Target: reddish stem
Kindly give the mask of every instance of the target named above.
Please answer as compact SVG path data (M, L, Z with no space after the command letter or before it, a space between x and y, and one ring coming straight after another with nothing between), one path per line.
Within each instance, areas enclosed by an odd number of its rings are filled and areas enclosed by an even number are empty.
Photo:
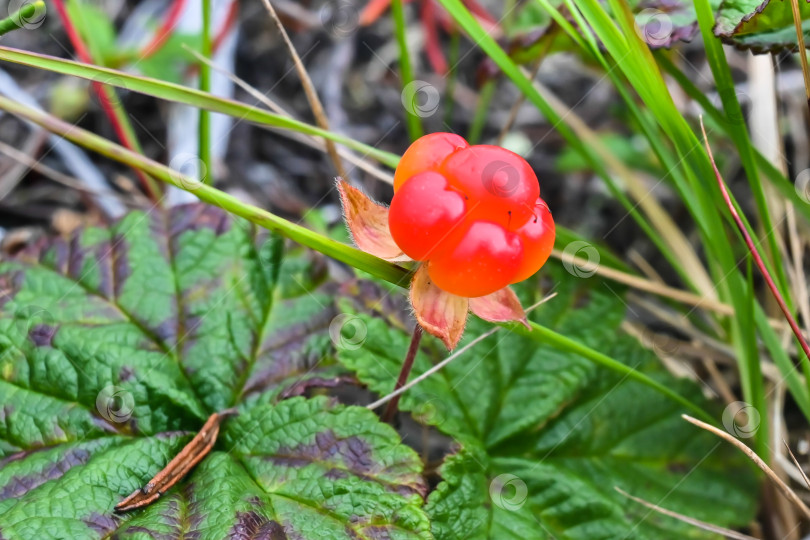
M405 359L394 388L394 392L398 390L406 384L409 375L416 357L423 332L421 326L417 323L415 326L410 344ZM382 418L383 421L388 422L392 419L398 409L398 404L401 394L396 396L389 401Z
M226 20L219 32L214 37L212 44L212 51L215 52L218 50L222 43L237 21L238 9L239 2L233 1L226 16Z
M77 55L82 62L88 63L92 63L89 51L82 40L77 30L70 19L63 0L54 0L54 4L65 29L69 39Z
M432 67L435 72L441 75L446 75L449 70L447 61L442 51L439 39L434 0L424 0L422 6L421 15L421 19L425 34L425 52Z
M378 20L389 6L392 0L372 0L361 10L359 18L359 24L362 26L367 26Z
M475 0L465 0L464 2L470 13L474 15L479 22L488 23L488 26L495 27L499 26L497 20L481 5Z
M142 48L138 55L139 59L145 59L149 57L159 50L169 38L178 23L186 3L186 0L175 0L170 7L162 24L148 44Z
M98 97L103 111L111 123L116 136L125 148L136 152L136 147L130 139L127 132L117 116L113 105L107 95L103 84L97 81L92 81L92 86ZM68 14L63 0L54 0L54 4L70 41L79 59L86 64L94 64L93 59L87 47L73 23ZM150 180L140 169L134 169L142 184L152 201L159 201L159 196L153 188Z
M139 60L145 59L156 53L166 42L170 37L179 22L181 16L187 0L176 0L169 9L163 22L151 41L145 46L141 50L138 54ZM217 50L228 33L232 28L236 20L238 12L238 2L234 1L230 5L225 22L220 30L214 38L212 45L213 51Z
M810 360L810 347L806 341L795 319L791 313L762 259L730 198L729 194L716 164L710 147L708 141L704 125L701 116L700 123L702 132L706 148L722 194L727 206L739 229L756 264L760 270L779 306L801 346L807 358Z

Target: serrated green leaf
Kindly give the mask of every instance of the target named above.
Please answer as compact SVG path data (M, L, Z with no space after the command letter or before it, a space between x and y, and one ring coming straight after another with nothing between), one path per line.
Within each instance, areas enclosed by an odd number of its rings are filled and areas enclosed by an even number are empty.
M628 4L634 15L639 34L652 49L669 48L683 42L690 42L698 33L697 18L693 3L687 0L628 0ZM517 12L514 23L510 30L511 41L508 48L510 54L517 63L525 63L540 56L542 48L537 46L551 28L552 18L541 2L526 2ZM564 35L556 37L551 51L576 49L576 43ZM564 2L560 0L551 0L548 4L557 9L564 8ZM721 0L710 0L715 9L719 8ZM563 9L572 25L576 25L575 20Z
M495 334L442 370L402 395L401 409L411 411L416 419L432 425L461 442L464 450L448 460L442 474L445 481L430 497L428 509L436 538L516 539L535 538L593 539L630 537L644 539L708 538L707 534L673 519L654 514L616 492L614 486L681 513L726 526L743 525L755 512L757 489L754 473L742 458L710 436L697 431L681 420L679 406L644 386L597 367L583 358L512 335ZM662 370L654 356L618 329L626 309L615 287L597 279L577 280L554 269L550 281L558 295L531 315L534 320L620 360L700 403L700 391L690 383L675 379ZM381 395L390 392L408 339L405 332L389 328L381 319L360 314L369 329L363 348L339 351L340 360L357 374L359 379ZM425 371L439 358L428 345L416 359L413 377ZM536 283L519 287L525 306L539 299L542 292ZM469 324L465 339L470 340L487 328L477 319Z
M310 255L282 259L282 241L257 237L256 229L212 207L190 204L167 213L134 212L107 229L89 228L66 240L48 240L0 264L0 538L7 540L38 538L222 538L231 537L432 539L423 507L426 489L418 456L369 410L338 405L328 398L296 398L309 387L345 380L346 371L334 364L328 328L335 312L329 291L317 285L323 274L323 261ZM161 470L199 430L208 414L235 405L241 414L224 422L216 447L187 478L150 507L123 514L113 512L115 505Z
M750 49L755 53L774 52L785 50L796 50L798 46L797 37L790 0L724 0L717 15L717 21L714 31L716 35L739 48ZM810 40L810 5L805 1L798 2L802 26L802 30L806 40Z

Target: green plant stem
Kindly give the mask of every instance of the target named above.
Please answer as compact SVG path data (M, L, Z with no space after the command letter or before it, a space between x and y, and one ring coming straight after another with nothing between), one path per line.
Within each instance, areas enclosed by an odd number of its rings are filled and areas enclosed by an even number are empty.
M403 89L409 86L414 80L414 76L407 45L406 28L403 0L392 0L391 7L391 12L394 23L396 38L399 50L399 59L400 73ZM406 123L411 140L413 141L422 136L424 132L421 122L421 118L409 110L406 110ZM414 94L413 99L417 98Z
M18 10L11 14L7 18L0 20L0 36L17 29L24 28L23 22L39 13L44 13L46 7L44 1L39 0L30 4L24 5Z
M450 64L449 71L447 75L447 83L445 91L445 104L444 121L446 125L451 125L455 102L454 95L458 77L458 66L460 51L460 32L454 30L451 35L449 62Z
M52 132L82 146L125 164L140 168L160 180L192 193L200 199L326 255L400 287L408 288L410 272L399 266L319 234L238 199L213 187L203 184L163 165L90 132L70 124L44 112L30 108L0 95L0 109L35 123ZM644 374L612 358L545 327L532 322L531 331L518 323L498 323L502 326L540 343L546 343L565 351L573 352L597 364L626 376L656 390L709 422L714 422L713 417L698 406Z
M0 110L5 110L35 123L71 141L121 163L138 168L164 182L194 194L200 199L310 248L357 268L361 269L383 280L406 287L409 283L410 272L406 269L314 232L255 206L249 205L230 195L171 169L164 165L114 143L102 137L67 123L51 115L24 106L0 95Z
M198 138L199 156L202 163L202 170L198 172L199 177L202 182L209 184L213 184L213 174L210 141L210 129L211 123L210 112L200 107L199 112ZM211 0L200 0L202 4L202 46L201 53L205 59L210 59L212 55L211 22ZM211 68L208 63L202 62L199 67L199 87L202 92L210 93L211 83Z
M410 344L404 361L393 390L394 393L406 384L417 354L423 333L421 325L417 322L414 328ZM393 418L397 411L401 393L394 396L388 404L382 417L383 422L390 422Z
M220 113L268 127L285 129L329 139L359 152L392 168L396 167L400 157L395 154L378 149L342 135L318 128L309 124L270 112L260 108L202 92L197 89L156 79L134 75L118 70L76 62L46 55L0 46L0 59L15 63L90 80L104 81L105 84L148 95L162 99Z
M654 389L677 403L701 416L712 424L716 424L716 420L704 410L676 392L629 366L557 332L529 320L532 329L528 329L520 323L501 323L500 325L514 333L528 337L538 342L545 343L561 350L576 353L594 363L632 379Z
M477 144L480 139L483 132L484 126L488 117L489 107L497 86L497 82L494 78L486 81L479 92L478 100L472 122L468 134L467 138L470 144Z

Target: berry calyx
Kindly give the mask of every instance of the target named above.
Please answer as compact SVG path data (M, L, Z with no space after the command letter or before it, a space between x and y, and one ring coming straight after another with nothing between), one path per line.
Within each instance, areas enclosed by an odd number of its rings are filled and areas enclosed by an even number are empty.
M417 261L425 261L430 278L441 289L452 294L472 298L486 296L532 275L545 263L553 246L555 234L553 218L540 193L537 177L527 162L517 154L496 146L482 145L470 146L462 137L447 133L435 133L416 140L403 156L395 173L394 184L395 194L390 207L388 222L393 240L406 255Z

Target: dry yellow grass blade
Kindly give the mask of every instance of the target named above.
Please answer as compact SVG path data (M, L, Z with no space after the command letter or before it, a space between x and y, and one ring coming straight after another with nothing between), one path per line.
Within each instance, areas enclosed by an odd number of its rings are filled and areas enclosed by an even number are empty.
M754 537L702 521L661 507L640 498L634 496L614 485L615 490L622 495L656 512L679 520L704 530L725 536L726 538L730 538L736 540L760 540Z
M290 39L282 23L276 13L269 0L263 0L264 5L279 31L288 50L294 62L297 71L301 80L304 91L318 126L325 130L329 130L329 124L328 119L309 75L302 61ZM348 179L347 173L338 154L335 144L330 140L324 139L329 156L333 162L339 176Z
M219 72L226 76L233 82L248 93L259 102L265 105L270 110L276 114L292 118L294 116L257 89L239 77L214 63L189 47L183 45L185 50L196 57L201 62L206 63ZM389 173L373 164L368 160L357 156L349 150L342 147L337 147L337 154L356 167L389 184L393 184L393 176ZM275 132L283 136L324 152L328 151L327 143L321 138L296 132L286 129L276 129Z
M741 441L730 434L718 428L683 413L682 418L696 426L701 428L714 434L730 443L739 449L760 468L786 498L798 508L803 513L806 518L810 519L810 509L798 496L767 464L750 448Z

